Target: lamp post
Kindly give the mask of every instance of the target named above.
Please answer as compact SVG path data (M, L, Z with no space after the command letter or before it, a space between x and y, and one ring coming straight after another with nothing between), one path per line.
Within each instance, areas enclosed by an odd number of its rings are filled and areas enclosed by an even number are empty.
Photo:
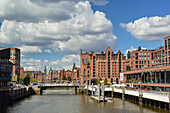
M51 67L50 66L50 70L51 78L51 83L52 81L52 76L53 72Z
M43 78L44 74L45 73L42 73L42 83L44 80Z

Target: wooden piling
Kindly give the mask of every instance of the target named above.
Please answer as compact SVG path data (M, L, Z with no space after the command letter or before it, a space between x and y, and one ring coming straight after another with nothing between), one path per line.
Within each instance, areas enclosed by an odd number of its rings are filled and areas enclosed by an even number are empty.
M92 85L92 97L94 95L93 92L93 82Z
M114 89L112 86L112 90L111 94L112 100L114 95L113 94Z
M142 98L143 94L141 90L139 90L139 104L142 105Z
M122 91L122 99L124 100L125 99L124 96L125 90L123 86Z
M98 85L98 99L100 103L100 82Z
M86 94L88 95L88 91L89 87L88 89L88 83L87 85L87 90Z
M105 102L105 85L103 83L103 102Z
M169 111L170 109L170 93L168 93L169 97Z

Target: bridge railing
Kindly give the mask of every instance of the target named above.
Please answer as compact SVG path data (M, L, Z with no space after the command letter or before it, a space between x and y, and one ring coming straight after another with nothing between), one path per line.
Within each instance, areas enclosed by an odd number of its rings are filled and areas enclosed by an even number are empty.
M79 84L42 84L44 85L40 85L43 86L79 86Z

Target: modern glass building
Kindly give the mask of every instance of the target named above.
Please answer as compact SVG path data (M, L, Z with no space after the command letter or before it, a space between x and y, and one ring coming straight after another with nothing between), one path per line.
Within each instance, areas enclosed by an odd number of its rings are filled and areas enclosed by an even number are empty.
M7 88L8 84L9 86L8 82L10 81L12 74L12 66L13 66L11 62L9 61L10 57L10 48L0 48L0 89Z
M127 85L133 84L133 85L138 87L141 86L148 86L152 89L157 90L163 90L170 91L170 36L169 36L165 38L164 39L164 46L161 46L156 49L148 50L150 49L141 49L139 46L139 49L135 51L129 52L128 53L128 59L126 59L125 68L126 66L126 71L123 71L121 77L123 77L120 82L120 83L124 83Z

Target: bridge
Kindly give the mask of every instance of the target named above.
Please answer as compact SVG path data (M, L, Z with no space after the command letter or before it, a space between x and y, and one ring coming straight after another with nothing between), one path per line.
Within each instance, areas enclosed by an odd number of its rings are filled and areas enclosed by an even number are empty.
M42 84L44 85L39 85L36 89L40 91L38 91L41 96L43 94L43 90L74 90L75 92L75 94L77 94L77 90L79 86L78 84Z

